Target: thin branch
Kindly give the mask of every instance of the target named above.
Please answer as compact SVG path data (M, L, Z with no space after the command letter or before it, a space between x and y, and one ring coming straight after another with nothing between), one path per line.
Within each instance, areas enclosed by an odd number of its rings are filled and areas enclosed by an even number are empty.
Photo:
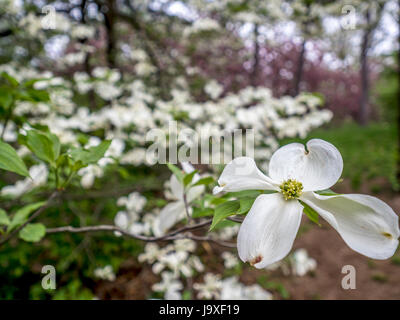
M186 238L191 239L195 241L202 241L213 242L221 246L232 248L236 248L237 247L236 243L228 242L220 240L210 237L202 236L198 236L191 234L190 234L186 236Z
M189 211L189 206L188 204L186 192L184 192L183 196L184 208L185 206L185 211L188 221L189 225L192 221L192 218Z
M118 232L126 236L140 240L152 242L156 241L169 240L173 237L179 234L189 231L201 228L210 224L211 224L212 220L210 219L191 226L188 225L181 228L175 230L165 235L161 236L145 236L133 234L125 230L114 225L103 225L93 226L77 227L67 226L52 228L48 228L45 232L49 234L63 232L76 233L94 232L105 231L109 231Z
M232 222L242 223L244 219L244 217L238 216L230 216L232 217L228 217L227 220L234 221Z
M124 235L137 239L145 241L156 241L156 237L149 237L138 235L134 235L116 226L112 225L100 225L96 226L92 226L78 227L66 226L46 229L46 233L49 234L59 233L63 232L74 233L99 232L104 231L109 231L118 232Z
M170 232L169 235L171 236L188 231L189 231L201 228L211 224L212 223L212 219L211 219L201 222L194 225L187 225L174 231Z
M236 247L236 244L223 241L210 237L202 236L198 236L193 234L187 231L198 229L211 224L212 220L211 219L198 223L194 225L186 226L175 230L165 235L156 237L154 236L146 236L129 233L129 232L114 225L101 225L95 226L77 227L67 226L52 228L48 228L46 231L47 234L52 234L65 232L72 233L76 233L99 232L103 231L114 232L118 232L128 237L140 240L149 242L174 240L181 239L191 239L195 241L210 241L222 246L230 247L231 248Z

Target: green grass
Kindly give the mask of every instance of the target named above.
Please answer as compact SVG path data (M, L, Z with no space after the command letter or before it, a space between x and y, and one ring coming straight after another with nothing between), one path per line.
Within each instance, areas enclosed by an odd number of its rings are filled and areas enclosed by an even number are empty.
M327 141L335 145L341 153L344 161L344 166L343 177L350 179L353 188L358 189L364 181L379 177L384 177L391 183L394 189L398 190L399 186L395 178L396 146L396 127L387 123L372 123L368 126L362 127L354 123L345 123L338 127L322 128L317 129L311 132L306 139L285 139L281 141L281 145L293 142L300 142L304 143L310 139L315 138L319 138ZM379 192L379 190L373 190L372 191Z
M377 272L379 273L374 273L371 277L371 279L375 281L380 283L384 283L388 282L388 276L383 273Z

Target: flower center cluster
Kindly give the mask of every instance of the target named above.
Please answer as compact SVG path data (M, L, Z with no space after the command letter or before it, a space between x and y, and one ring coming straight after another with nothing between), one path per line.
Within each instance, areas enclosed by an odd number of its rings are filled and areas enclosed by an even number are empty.
M280 185L280 188L285 200L297 199L298 198L302 195L303 187L302 183L297 181L298 180L290 179L285 181Z

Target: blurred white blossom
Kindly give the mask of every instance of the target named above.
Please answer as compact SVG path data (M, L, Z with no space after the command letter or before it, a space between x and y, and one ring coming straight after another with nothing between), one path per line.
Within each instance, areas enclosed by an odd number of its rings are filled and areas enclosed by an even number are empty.
M290 257L290 261L292 269L292 273L295 275L299 276L303 276L307 274L308 272L313 271L316 269L317 265L316 260L310 257L309 256L306 250L307 249L296 249Z
M114 281L116 278L116 276L111 265L108 265L101 268L96 268L94 271L94 275L98 278L104 280L110 281Z
M194 283L193 287L197 292L198 290L197 297L200 299L219 299L221 294L220 292L222 285L221 278L220 280L220 275L210 273L206 273L204 277L203 283Z

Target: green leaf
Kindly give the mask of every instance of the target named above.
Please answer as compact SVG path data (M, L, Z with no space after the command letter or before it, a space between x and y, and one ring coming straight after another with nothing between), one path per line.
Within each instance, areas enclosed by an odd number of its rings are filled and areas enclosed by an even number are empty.
M190 173L186 174L185 174L183 179L183 183L185 187L189 185L192 182L194 175L199 171L195 170Z
M56 155L55 152L57 151L58 147L54 145L53 139L49 137L46 133L35 130L30 130L27 134L26 145L38 158L55 166Z
M217 197L213 195L207 194L205 194L204 199L210 203L212 205L218 205L227 201L227 199L222 197Z
M236 214L240 207L240 203L237 199L232 201L228 201L221 204L216 207L212 223L209 231L212 231L218 223L230 216Z
M167 163L167 165L171 172L176 176L179 181L183 183L184 175L183 171L181 170L176 166L170 163Z
M327 196L341 195L337 193L336 193L330 189L327 189L323 190L314 192L318 194L320 195Z
M97 163L104 155L108 149L111 143L111 140L104 140L97 146L86 149L75 149L70 152L71 157L72 157L75 162L81 162L83 166L85 166L89 164Z
M243 214L247 214L248 212L251 208L255 200L255 198L251 197L244 197L246 198L242 198L238 201L240 202L240 207L238 212L237 213L238 215Z
M202 217L211 216L214 214L214 210L211 208L203 208L205 209L198 208L194 207L196 208L193 208L192 218L198 218Z
M11 76L7 73L6 72L2 72L1 75L4 78L13 86L16 87L20 84L19 83L15 78Z
M50 101L50 97L47 91L44 90L28 89L26 91L30 99L35 102L48 102Z
M222 198L214 197L216 198L213 198L210 202L210 204L215 205L219 205L226 202L226 199Z
M31 79L23 81L22 86L26 88L34 88L34 84L38 82L45 81L47 81L51 79L52 78L33 78L35 79Z
M61 146L61 144L57 136L56 135L49 132L45 132L46 136L52 141L52 143L54 158L55 162L57 160L60 154Z
M233 192L229 192L224 195L224 197L229 198L235 198L252 197L256 197L262 193L262 191L258 190L243 190L245 191Z
M12 92L9 88L4 87L0 87L0 106L7 110L11 105L13 101L13 97Z
M16 99L19 100L23 101L27 101L35 103L40 102L50 102L50 97L48 92L44 90L38 90L31 88L25 88L27 89L22 89L18 91L17 90L17 95Z
M46 233L46 229L44 225L40 223L30 223L25 226L19 233L19 237L24 240L30 242L37 242L41 240L45 235Z
M2 209L0 209L0 225L4 225L8 226L10 222L9 217L8 217L6 212Z
M8 227L7 232L9 232L21 225L27 220L30 214L38 209L43 206L46 202L47 201L41 201L43 202L39 202L27 205L19 209L14 215Z
M61 154L58 158L56 162L56 166L57 168L61 167L65 165L68 165L69 160L69 156L65 153Z
M194 182L193 186L206 185L213 183L214 183L214 179L213 178L209 176L210 177L206 177L202 178L195 183Z
M230 227L236 226L239 222L237 222L229 220L223 220L217 224L214 228L213 231L215 231L220 230L225 228Z
M182 300L192 300L192 292L189 290L185 290L182 295Z
M227 6L228 10L233 13L237 13L250 10L249 9L249 4L247 2L235 3L229 3L228 1Z
M14 172L20 175L25 176L29 176L29 173L24 163L13 148L8 144L1 141L0 142L0 168L9 171Z
M49 132L47 127L43 127L41 128L36 128L39 133L46 136L51 142L55 162L59 157L61 148L61 144L59 138L54 134L50 132Z
M304 208L303 211L311 221L315 223L319 226L321 226L321 224L319 222L319 216L317 212L312 208L304 202L300 200L299 200L301 204L302 204Z
M268 281L270 282L266 283L265 288L271 290L275 290L280 294L283 299L288 299L290 298L290 294L289 293L283 284L278 282Z

